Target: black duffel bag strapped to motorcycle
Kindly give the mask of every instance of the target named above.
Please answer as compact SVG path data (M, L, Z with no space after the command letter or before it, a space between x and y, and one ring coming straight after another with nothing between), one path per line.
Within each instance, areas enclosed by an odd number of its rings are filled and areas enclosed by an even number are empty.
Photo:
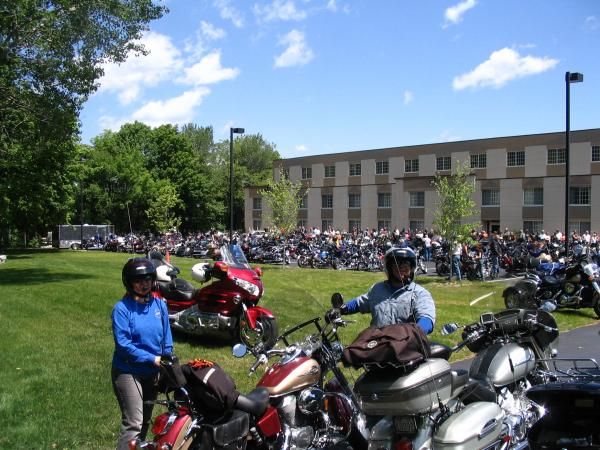
M410 367L430 356L430 344L423 330L417 325L412 323L390 325L382 327L370 327L362 331L353 342L344 349L343 354L344 363L356 368L363 367L367 369L378 367Z

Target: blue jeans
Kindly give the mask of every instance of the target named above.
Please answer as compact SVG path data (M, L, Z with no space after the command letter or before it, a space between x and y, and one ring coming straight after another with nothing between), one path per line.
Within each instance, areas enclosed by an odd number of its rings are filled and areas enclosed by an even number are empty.
M118 401L121 412L121 426L117 444L117 450L129 450L128 442L137 438L144 440L148 431L153 409L153 404L144 404L144 402L157 399L157 389L155 385L155 377L141 377L130 374L119 372L113 368L112 377L113 389Z
M495 255L491 254L490 257L491 267L490 274L492 278L498 277L499 273L499 255Z
M457 281L461 281L461 273L460 268L461 262L460 255L453 255L452 258L452 262L451 273L448 279L451 280L452 276L456 276Z

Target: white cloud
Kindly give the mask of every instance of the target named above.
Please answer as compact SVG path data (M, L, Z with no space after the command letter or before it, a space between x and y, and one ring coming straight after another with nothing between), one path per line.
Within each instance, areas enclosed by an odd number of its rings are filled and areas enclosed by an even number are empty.
M210 40L218 40L223 38L227 35L224 30L216 27L210 23L201 20L201 32L204 37Z
M595 16L587 16L584 22L584 26L586 30L593 31L600 29L600 19L599 19Z
M308 46L305 41L304 33L297 30L292 30L280 40L279 45L287 46L283 53L275 58L275 67L287 67L303 65L311 61L314 57L314 53Z
M150 101L134 112L128 117L116 117L104 115L99 118L99 124L102 129L119 130L122 125L136 121L142 122L151 127L156 127L165 124L173 124L182 125L193 121L196 108L201 104L204 97L210 93L209 89L205 87L200 87L193 90L185 92L178 96L166 100Z
M301 153L308 151L308 149L304 144L300 144L295 146L295 150L298 152L303 152Z
M202 102L203 98L211 92L207 87L200 87L190 91L187 91L180 95L164 101L151 101L145 104L131 115L133 121L139 121L151 126L158 126L164 124L184 124L192 121L194 116L195 110Z
M454 136L451 130L444 130L440 135L440 142L449 142L462 140L463 139L459 136L455 135Z
M258 4L255 4L253 9L255 14L261 21L268 22L280 20L283 21L288 21L292 20L297 21L304 20L307 16L307 12L297 9L293 0L273 0L273 2L269 5L262 6Z
M414 96L413 92L409 90L405 90L403 94L403 101L404 105L406 105L410 104L414 100Z
M119 65L112 63L107 64L104 68L105 75L99 80L100 86L98 92L117 92L120 103L128 104L137 99L141 92L143 87L155 86L162 81L170 79L183 65L180 52L171 42L170 37L149 31L140 41L150 53L146 55L130 55L125 62Z
M493 52L488 59L469 72L453 78L453 89L458 90L469 88L486 87L490 86L495 88L499 88L503 86L508 82L515 79L544 72L551 69L558 64L559 60L546 57L522 56L515 49L505 48Z
M230 5L230 0L215 0L213 4L218 9L220 13L220 17L226 20L230 20L238 29L244 26L243 18L240 12L234 7Z
M453 6L446 9L445 14L445 21L446 19L445 27L449 24L459 24L462 20L462 16L470 9L477 5L477 0L465 0Z
M328 0L328 2L325 8L333 12L336 12L338 8L336 0Z
M184 68L184 75L175 80L185 84L200 85L213 84L226 80L235 79L239 74L239 69L235 68L223 68L221 65L221 52L217 50L203 57L199 62L190 67Z

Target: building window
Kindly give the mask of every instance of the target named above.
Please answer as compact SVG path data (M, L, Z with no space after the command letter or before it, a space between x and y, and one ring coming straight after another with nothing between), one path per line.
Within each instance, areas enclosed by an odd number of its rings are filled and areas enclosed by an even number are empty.
M312 177L312 167L303 167L302 170L302 179L311 179Z
M308 201L308 196L309 195L305 194L300 198L299 207L299 209L307 209Z
M474 169L481 169L486 168L487 164L487 158L485 153L481 154L478 154L470 155L470 167Z
M412 231L423 230L424 228L424 221L422 220L413 220L409 221L409 229Z
M497 189L491 189L487 190L482 190L482 206L500 206L500 191Z
M389 231L390 231L391 223L389 220L378 220L378 230L385 229Z
M422 190L418 192L409 192L409 206L413 208L421 208L425 206L425 194Z
M417 159L414 159L410 160L405 160L405 172L408 173L417 173L419 170L419 160Z
M325 178L334 178L335 176L335 165L329 165L324 167L325 172L324 174Z
M524 197L523 204L526 206L543 206L543 188L529 188L523 190Z
M566 164L566 148L555 148L553 149L547 149L547 164L549 165Z
M260 197L254 197L253 200L253 210L261 210L262 208L262 198Z
M322 223L321 231L328 231L329 229L333 229L333 221L329 219L324 219L323 218Z
M260 230L261 228L261 220L254 219L253 222L253 230Z
M333 195L331 194L326 194L322 195L322 208L326 209L330 209L333 208Z
M599 162L600 160L600 146L592 146L592 162Z
M543 228L543 221L539 220L541 221L524 221L523 224L523 230L525 233L538 234Z
M361 174L361 163L351 163L349 166L349 175L352 176L360 176Z
M359 220L349 220L349 225L348 229L350 232L355 231L353 230L360 231L361 229L361 221Z
M299 228L306 228L306 220L302 219L300 219L299 221L298 219L297 226Z
M351 208L361 208L361 195L359 194L349 194L348 199L348 207Z
M377 161L376 164L376 175L381 175L390 173L389 172L389 162L387 161Z
M524 166L525 164L525 151L516 151L512 152L508 152L507 155L507 167Z
M378 208L391 208L391 193L378 193Z
M570 196L569 201L570 205L590 205L590 189L589 185L588 187L570 187Z
M587 231L589 232L590 228L590 222L584 221L572 221L574 222L569 222L569 231L570 233L575 232L582 234Z
M451 170L451 159L448 155L448 157L437 157L436 160L436 170L439 171L447 171Z

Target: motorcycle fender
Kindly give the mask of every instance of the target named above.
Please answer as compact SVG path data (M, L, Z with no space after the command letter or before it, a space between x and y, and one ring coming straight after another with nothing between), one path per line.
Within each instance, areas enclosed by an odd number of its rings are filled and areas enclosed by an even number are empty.
M169 444L172 448L176 448L182 450L187 450L192 443L191 435L190 434L193 420L189 414L180 414L164 435L159 436L156 440L157 444Z
M465 408L452 415L439 427L434 436L434 448L439 449L470 448L486 448L499 440L502 433L504 414L503 410L496 403L488 402L476 402L466 406Z
M258 427L262 433L266 437L272 437L276 435L282 431L281 424L277 410L273 406L269 406L261 418L257 422Z
M269 310L265 308L258 306L255 306L247 308L246 313L246 318L248 322L249 327L253 330L256 326L256 322L259 317L264 316L268 318L274 318L273 313Z

